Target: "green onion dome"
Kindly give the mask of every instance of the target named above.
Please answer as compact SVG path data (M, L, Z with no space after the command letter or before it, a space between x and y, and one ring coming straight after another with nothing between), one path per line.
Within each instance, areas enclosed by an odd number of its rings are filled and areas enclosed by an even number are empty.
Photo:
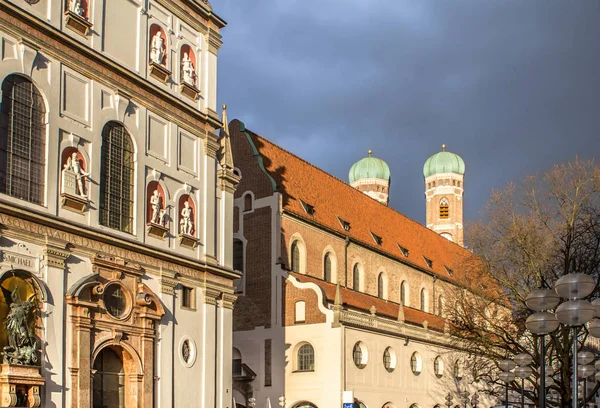
M423 170L424 177L426 178L432 175L440 173L454 173L464 175L465 171L465 164L462 158L457 154L445 151L446 146L445 143L442 147L442 152L439 152L430 157L425 163Z
M369 150L368 152L368 156L355 163L351 168L349 172L349 176L350 184L357 180L364 179L381 179L389 181L390 177L390 171L388 166L385 161L371 156L373 151Z

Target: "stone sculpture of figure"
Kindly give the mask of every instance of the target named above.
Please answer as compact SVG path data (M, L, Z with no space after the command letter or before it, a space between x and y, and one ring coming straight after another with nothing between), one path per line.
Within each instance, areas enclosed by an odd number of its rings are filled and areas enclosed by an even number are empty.
M159 30L152 38L151 44L151 48L150 57L151 61L157 64L162 64L165 54L165 47L163 38Z
M83 17L84 15L84 10L81 4L81 0L71 0L70 3L70 11L78 15Z
M192 233L193 226L192 217L192 211L189 205L189 202L186 201L183 208L181 212L180 229L180 234L191 235Z
M18 286L15 286L10 296L11 299L10 308L3 325L8 338L8 346L5 346L2 353L4 357L4 364L21 364L30 365L37 362L37 343L30 337L28 322L34 308L33 295L29 300L24 302L20 301L18 293ZM8 291L2 287L6 299Z
M191 85L194 85L196 76L195 70L191 60L187 52L185 52L181 62L183 81Z
M150 198L150 202L152 210L152 213L150 222L156 224L163 225L164 219L164 214L160 214L164 212L161 207L161 198L158 190L154 190L153 194Z
M67 159L67 163L65 164L64 169L73 172L75 176L76 180L76 193L82 197L86 197L86 193L83 186L83 180L90 175L86 173L82 168L75 151L71 156L71 157Z

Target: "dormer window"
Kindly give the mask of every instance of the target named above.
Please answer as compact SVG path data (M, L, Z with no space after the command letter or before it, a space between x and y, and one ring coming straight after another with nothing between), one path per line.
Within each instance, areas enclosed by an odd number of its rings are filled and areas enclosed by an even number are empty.
M403 256L408 257L409 253L409 250L398 244L397 245L398 247L403 255Z
M432 268L433 262L433 261L429 259L424 256L423 257L423 258L429 268Z
M449 276L453 276L453 270L448 267L445 264L444 267Z
M337 217L338 221L343 229L347 232L350 231L350 224L349 222L342 219L338 216Z
M308 215L313 216L315 212L314 206L311 205L307 203L302 200L299 200L304 210Z
M371 233L372 237L377 245L381 246L382 244L382 237L381 237L377 235L372 232Z

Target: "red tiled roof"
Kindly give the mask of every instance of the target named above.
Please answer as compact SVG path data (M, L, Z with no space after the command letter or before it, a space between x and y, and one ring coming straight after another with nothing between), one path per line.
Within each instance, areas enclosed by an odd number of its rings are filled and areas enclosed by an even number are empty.
M480 293L487 292L496 286L492 283L485 287L481 287L482 277L479 268L469 268L477 259L472 253L393 209L373 199L342 181L252 132L246 129L259 153L263 158L266 171L276 182L278 191L282 194L283 210L348 236L352 239L401 261L408 263L446 279L472 288ZM303 208L300 200L314 207L314 214L309 216ZM337 217L350 223L350 232L344 230ZM241 122L234 120L229 127L239 131ZM383 238L380 246L376 244L371 233ZM404 256L398 245L409 250L408 256ZM432 267L428 266L424 257L432 261ZM445 266L453 271L451 276Z
M340 287L340 291L342 298L342 303L353 308L368 312L372 306L375 306L377 315L397 320L400 304L387 300L387 301L374 296L342 287ZM405 322L421 326L426 319L430 328L439 331L444 331L445 319L432 314L408 307L403 306ZM310 276L292 272L288 272L300 282L317 284L324 291L327 301L333 303L335 299L336 285Z

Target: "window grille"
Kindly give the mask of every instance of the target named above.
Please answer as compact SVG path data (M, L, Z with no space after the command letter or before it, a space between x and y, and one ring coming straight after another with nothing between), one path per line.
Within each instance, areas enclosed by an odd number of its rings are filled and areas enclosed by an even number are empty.
M45 179L45 170L46 112L44 100L41 94L29 79L18 75L9 75L2 83L2 109L0 123L0 192L40 205L44 205Z
M102 133L101 171L100 192L100 224L129 233L133 233L134 195L134 152L132 140L122 124L110 122L104 126Z
M449 217L449 206L447 198L443 198L440 203L439 211L439 215L440 219L448 219Z
M309 344L303 344L298 351L298 364L297 371L314 371L314 351L313 347Z
M324 258L324 280L328 282L332 282L332 269L331 254L327 253Z
M360 343L356 343L353 348L353 360L355 364L358 368L364 368L365 366L364 362L363 361L363 354L362 349L360 345Z
M300 250L296 241L292 245L291 249L292 255L292 271L298 273L300 273Z

